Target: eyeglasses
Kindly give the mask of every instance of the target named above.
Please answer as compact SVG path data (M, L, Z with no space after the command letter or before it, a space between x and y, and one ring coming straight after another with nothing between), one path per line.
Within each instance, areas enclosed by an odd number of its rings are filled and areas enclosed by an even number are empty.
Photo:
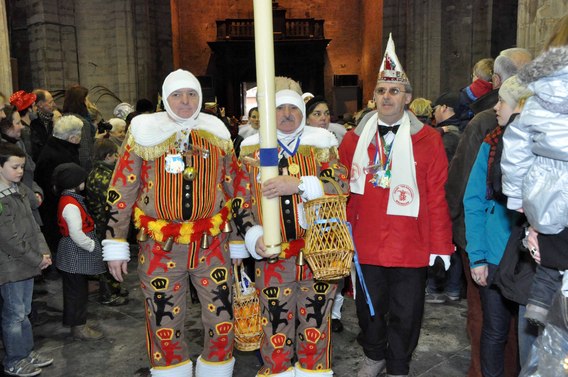
M397 96L400 93L406 93L406 91L400 90L401 89L395 87L389 88L380 87L375 89L375 93L378 95L384 95L388 92L389 94L393 96Z

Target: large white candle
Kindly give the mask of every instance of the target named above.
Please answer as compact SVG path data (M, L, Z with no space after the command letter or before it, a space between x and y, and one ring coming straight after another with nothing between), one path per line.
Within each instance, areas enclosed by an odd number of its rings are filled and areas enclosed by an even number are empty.
M275 109L275 82L272 4L271 0L254 0L254 22L257 89L257 97L260 119L260 165L261 181L264 182L269 179L278 176L278 162L277 139ZM279 198L269 199L263 196L261 200L262 219L264 234L264 242L270 255L278 255L281 251L280 206Z

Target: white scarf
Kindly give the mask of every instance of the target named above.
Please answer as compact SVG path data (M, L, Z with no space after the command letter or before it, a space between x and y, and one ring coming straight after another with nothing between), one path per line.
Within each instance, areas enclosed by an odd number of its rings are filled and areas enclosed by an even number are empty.
M410 119L406 111L402 118L399 130L396 134L392 148L392 162L390 186L390 192L387 210L387 214L414 217L418 217L420 199L416 177L415 164L410 129ZM369 163L368 147L371 143L377 131L378 113L375 113L365 124L358 141L353 158L351 170L352 171L350 184L351 192L364 195L367 175L362 171Z

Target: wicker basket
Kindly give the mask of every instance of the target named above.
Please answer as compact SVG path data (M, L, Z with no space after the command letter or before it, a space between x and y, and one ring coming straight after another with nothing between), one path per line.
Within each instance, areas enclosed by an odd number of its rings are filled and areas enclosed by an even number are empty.
M307 223L309 224L306 237L306 245L304 251L304 256L311 268L316 280L335 280L349 275L354 251L354 247L346 221L346 208L347 196L341 194L341 190L336 182L330 179L324 179L333 184L339 195L331 195L309 201L304 204Z
M234 323L235 347L241 351L253 351L259 349L263 336L263 331L261 321L259 296L257 290L253 289L251 294L242 294L239 282L237 265L234 265L235 281L233 288L233 303ZM241 265L241 279L247 279L253 288L254 285L246 275Z

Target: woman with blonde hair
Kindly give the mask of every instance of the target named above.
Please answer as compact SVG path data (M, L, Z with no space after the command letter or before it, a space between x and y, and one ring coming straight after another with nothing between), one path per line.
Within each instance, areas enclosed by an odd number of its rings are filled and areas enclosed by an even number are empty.
M433 108L432 110L431 104L432 102L425 98L420 97L416 98L410 103L409 108L416 116L422 123L430 125L432 122Z

